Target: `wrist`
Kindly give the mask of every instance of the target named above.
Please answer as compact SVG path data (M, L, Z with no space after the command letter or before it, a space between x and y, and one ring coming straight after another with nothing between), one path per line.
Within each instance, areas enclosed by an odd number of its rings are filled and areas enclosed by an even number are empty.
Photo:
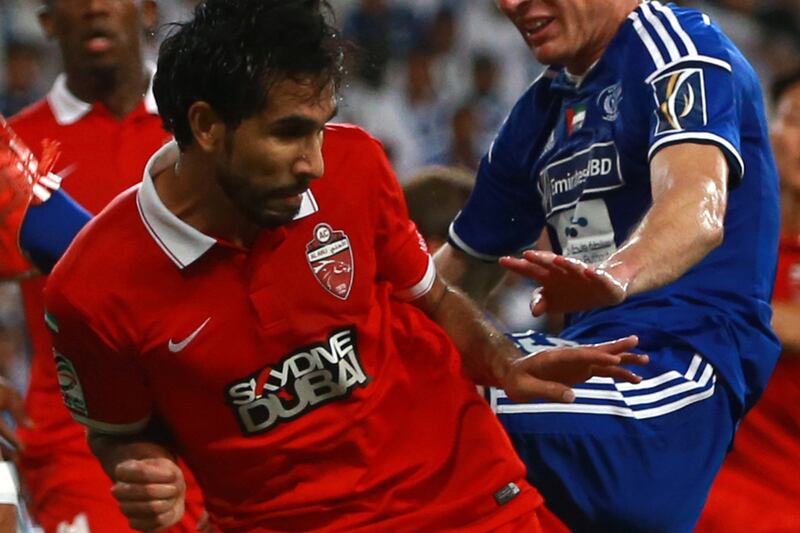
M639 269L629 261L625 261L612 257L598 265L598 269L604 272L608 275L610 280L618 289L622 296L620 301L624 301L633 291L635 279Z

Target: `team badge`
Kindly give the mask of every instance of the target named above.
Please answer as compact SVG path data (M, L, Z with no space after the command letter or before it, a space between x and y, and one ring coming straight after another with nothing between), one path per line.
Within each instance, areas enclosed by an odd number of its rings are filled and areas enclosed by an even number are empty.
M616 121L619 115L619 109L622 99L622 88L620 83L617 83L605 88L600 94L597 99L597 103L603 114L603 119L606 121L612 122Z
M318 282L329 292L336 297L343 300L348 298L353 282L354 263L350 241L346 234L340 230L333 230L328 224L322 223L316 226L313 231L314 237L306 246L306 254L309 265Z

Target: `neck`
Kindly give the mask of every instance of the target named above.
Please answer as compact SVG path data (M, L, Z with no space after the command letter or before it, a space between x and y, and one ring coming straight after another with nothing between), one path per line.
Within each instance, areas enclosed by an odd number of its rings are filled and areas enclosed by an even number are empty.
M245 219L230 201L214 176L214 162L194 145L180 154L177 164L163 173L162 178L156 180L155 187L160 199L169 210L184 222L205 234L223 239L236 245L247 248L251 246L259 231L259 227Z
M596 33L585 48L572 60L565 63L565 67L569 73L575 76L584 76L601 57L626 20L629 14L642 2L638 0L627 0L623 2L615 2L613 6L603 8L613 10L613 15L604 16L599 19L605 23L596 26Z
M781 219L782 233L790 235L800 235L800 190L792 189L784 189L781 194Z
M137 57L121 66L104 70L85 70L65 65L65 70L67 81L67 86L71 93L81 100L89 103L100 102L117 118L122 118L132 111L139 103L146 92L150 82L150 74L146 71L141 56Z

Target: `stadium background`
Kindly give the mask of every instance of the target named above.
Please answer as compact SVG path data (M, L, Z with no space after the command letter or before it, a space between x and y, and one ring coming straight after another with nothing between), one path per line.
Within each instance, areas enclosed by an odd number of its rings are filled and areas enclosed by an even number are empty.
M332 0L339 26L356 47L348 63L349 74L343 90L339 120L360 124L382 140L402 183L408 180L415 170L430 164L455 165L472 171L514 101L541 70L510 23L499 12L491 0ZM800 65L800 0L710 0L677 2L702 9L721 25L755 66L766 89L774 77ZM0 0L0 112L8 117L46 93L60 68L54 44L44 39L36 19L38 0ZM0 284L0 372L23 390L26 384L28 351L17 289L13 283ZM188 0L158 0L161 25L187 16L194 2ZM527 324L527 290L517 292L518 300L505 320L507 327L520 328ZM148 54L154 59L163 29L157 29L148 42Z

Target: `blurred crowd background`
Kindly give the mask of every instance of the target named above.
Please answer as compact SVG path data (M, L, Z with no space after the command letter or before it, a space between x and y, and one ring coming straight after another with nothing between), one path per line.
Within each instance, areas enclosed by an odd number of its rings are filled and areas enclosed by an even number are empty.
M450 165L471 173L515 100L541 70L515 30L491 0L332 0L338 23L347 38L354 44L337 120L359 123L383 141L401 182L407 183L418 169L427 165ZM696 0L676 2L704 10L732 37L759 72L766 90L774 77L800 64L800 0ZM0 112L8 117L47 93L60 67L56 48L44 38L37 21L38 0L0 0ZM0 285L0 375L24 377L26 348L14 284ZM148 40L148 55L155 60L158 43L165 30L163 25L187 16L195 3L190 0L158 0L160 23ZM496 303L502 326L518 329L532 325L527 308L528 290L509 292L511 300Z

